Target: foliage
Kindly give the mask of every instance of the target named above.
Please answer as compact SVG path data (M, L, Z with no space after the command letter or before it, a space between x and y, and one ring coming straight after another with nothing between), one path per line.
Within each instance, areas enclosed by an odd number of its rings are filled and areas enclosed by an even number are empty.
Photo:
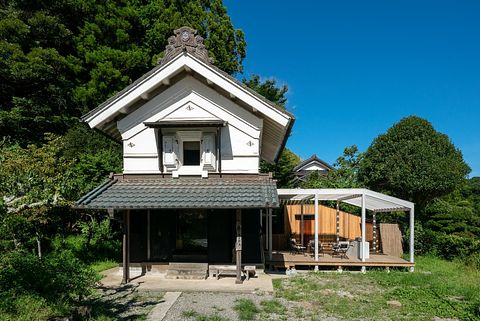
M65 305L60 302L54 303L48 302L40 296L31 294L23 295L17 295L13 298L4 294L2 298L3 304L0 303L0 320L31 321L44 321L49 319L49 317L56 315L62 315L67 313L67 309Z
M475 208L473 203L468 199L461 196L459 192L457 191L442 198L435 199L427 205L425 212L428 219L425 224L425 227L434 231L450 234L454 234L469 237L480 237L480 212Z
M480 239L471 237L467 237L453 234L449 234L427 230L422 230L416 237L417 242L424 245L418 248L421 254L431 254L449 260L458 259L471 266L480 270Z
M288 148L284 148L281 153L277 163L273 164L267 162L262 159L260 163L260 172L265 173L272 173L277 182L277 187L288 187L292 186L293 172L293 168L300 162L300 158ZM253 74L249 80L245 78L242 80L244 84L278 106L284 109L287 99L286 94L289 88L285 85L279 86L275 79L270 79L262 80L260 76Z
M258 308L252 300L245 298L241 298L236 301L234 308L235 312L236 310L238 315L239 320L254 320L257 314L260 312Z
M359 178L366 186L375 190L392 194L398 197L412 201L422 208L431 200L448 194L461 184L470 170L468 166L464 161L461 152L455 147L447 136L436 131L428 121L415 116L411 116L401 120L387 131L387 133L378 136L364 154L360 163Z
M300 157L287 148L284 148L281 154L277 163L271 164L262 160L260 163L260 172L265 173L273 173L273 178L277 180L277 185L279 188L292 186L293 173L293 169L300 161Z
M117 1L109 0L104 1L66 0L47 2L20 0L0 3L0 93L0 133L2 137L8 136L23 147L29 143L42 141L44 132L63 134L75 122L78 117L130 83L151 68L156 62L174 29L184 25L198 29L200 35L205 38L205 45L214 59L215 65L231 75L241 71L246 47L243 32L234 28L221 0L166 1L162 0L145 2L134 0Z
M301 188L348 188L363 187L361 183L358 180L358 170L362 155L358 150L357 146L353 145L349 147L346 147L342 156L338 157L332 169L325 175L320 175L316 172L312 173L307 177L306 181L301 184Z
M321 315L328 314L324 318L332 317L348 320L431 320L435 318L457 318L463 320L477 320L480 316L478 308L480 301L478 294L480 290L480 271L469 268L458 262L450 262L434 257L416 257L416 273L407 273L403 271L392 271L388 274L382 270L368 270L366 274L346 273L341 274L327 273L312 273L291 278L274 280L274 286L277 297L298 302L303 305L308 304L312 318ZM390 307L386 302L390 300L398 300L403 305L399 308Z
M85 265L70 252L66 251L58 252L53 252L41 258L31 253L22 251L13 251L1 257L0 264L0 288L2 293L11 295L22 294L34 294L42 297L51 302L60 301L70 301L77 300L89 294L90 290L97 278L95 273L87 268Z
M57 235L52 241L52 251L61 251L65 250L69 251L84 262L89 263L107 260L118 260L120 256L121 243L117 234L112 228L109 219L105 218L101 220L90 215L85 221L78 220L78 227L80 230L80 234L70 234L66 236Z
M279 86L274 78L270 79L262 80L259 75L254 74L248 79L245 78L241 81L248 87L254 90L261 95L278 106L285 108L285 106L287 99L286 94L288 91L288 86L284 84Z

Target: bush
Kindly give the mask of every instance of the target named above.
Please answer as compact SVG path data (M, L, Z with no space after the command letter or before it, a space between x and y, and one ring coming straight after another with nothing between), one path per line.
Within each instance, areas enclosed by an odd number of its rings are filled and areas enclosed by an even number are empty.
M76 301L89 294L90 294L91 288L97 280L97 275L90 269L86 266L69 251L64 251L50 254L40 258L33 254L22 251L13 251L0 258L0 291L6 295L10 296L17 295L37 295L51 302L71 302Z
M70 235L66 237L58 236L53 239L51 245L53 251L62 251L66 250L72 252L74 255L85 263L89 263L106 260L118 260L120 257L121 245L121 241L117 238L117 234L112 231L109 220L107 219L102 220L92 219L90 222L79 222L81 233L77 235Z
M449 234L427 230L419 229L416 237L416 241L419 245L418 249L421 254L432 254L448 260L459 259L468 265L476 268L480 268L480 240L473 237L461 236L453 234Z

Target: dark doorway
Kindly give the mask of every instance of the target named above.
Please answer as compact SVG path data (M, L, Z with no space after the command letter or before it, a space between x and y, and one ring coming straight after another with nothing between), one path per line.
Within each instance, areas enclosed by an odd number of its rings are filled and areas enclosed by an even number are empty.
M203 210L193 210L189 211L178 211L177 221L176 238L174 259L181 261L207 261L208 245L208 238L207 233L208 229L207 220L207 212Z

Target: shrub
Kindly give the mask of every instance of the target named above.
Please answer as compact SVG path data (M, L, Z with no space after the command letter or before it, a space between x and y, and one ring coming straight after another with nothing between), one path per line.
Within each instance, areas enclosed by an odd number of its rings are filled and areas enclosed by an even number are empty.
M112 230L108 219L100 220L94 219L88 222L82 222L79 224L81 233L77 235L70 235L66 237L60 236L60 235L54 238L51 245L53 251L69 251L85 263L89 263L106 260L118 260L120 256L121 242Z
M418 249L421 254L432 254L448 260L459 259L468 265L476 268L480 268L480 240L473 237L463 236L452 234L448 234L425 229L418 229L419 234L416 234L416 246L418 243Z
M57 253L53 253L40 258L33 254L22 251L13 251L0 258L0 292L8 293L10 295L21 295L28 294L37 295L51 302L56 302L60 301L64 302L77 300L90 293L92 287L97 280L97 274L87 267L69 251L64 251Z

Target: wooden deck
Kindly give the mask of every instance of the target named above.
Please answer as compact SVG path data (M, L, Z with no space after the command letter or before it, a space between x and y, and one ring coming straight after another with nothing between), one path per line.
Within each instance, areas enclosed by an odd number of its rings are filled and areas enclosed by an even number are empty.
M355 257L340 258L340 257L329 254L319 254L319 260L315 261L312 255L308 254L292 254L289 252L283 252L277 251L272 253L272 260L266 260L266 264L271 266L273 269L279 268L308 267L316 266L323 267L357 267L413 267L415 264L395 256L379 254L370 254L370 258L363 262L359 259Z

